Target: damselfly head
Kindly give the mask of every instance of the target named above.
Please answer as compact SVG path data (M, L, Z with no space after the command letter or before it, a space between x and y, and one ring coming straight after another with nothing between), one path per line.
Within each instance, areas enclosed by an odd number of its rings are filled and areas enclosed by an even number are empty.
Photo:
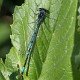
M50 12L44 8L39 8L39 11L43 11L49 14Z
M49 11L43 8L39 8L39 10L38 19L42 19L42 21L43 21L49 12Z

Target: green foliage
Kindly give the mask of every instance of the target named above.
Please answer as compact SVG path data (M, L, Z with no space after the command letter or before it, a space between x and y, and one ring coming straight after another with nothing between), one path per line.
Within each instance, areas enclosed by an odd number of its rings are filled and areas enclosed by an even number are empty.
M80 7L79 5L78 12L79 12L78 19L78 24L79 28L78 26L78 32L80 32Z
M36 16L33 12L37 13L38 8L43 7L50 11L49 18L46 18L45 23L42 23L42 25L40 27L38 35L36 40L36 44L34 48L33 56L31 60L30 68L29 73L29 77L28 75L29 80L78 80L80 79L79 75L75 75L75 77L74 78L74 73L77 73L78 70L76 68L76 66L74 69L77 70L77 71L74 72L73 68L74 63L72 63L72 60L75 43L74 41L75 39L74 35L75 31L76 18L77 4L77 0L42 0L38 1L32 0L25 0L25 3L21 6L16 6L13 16L13 23L11 26L12 33L11 37L10 35L13 46L10 51L6 58L5 64L4 64L1 59L0 63L2 63L0 67L1 72L0 73L1 74L0 78L3 80L19 80L22 78L16 76L19 76L21 71L22 66L23 66L26 55L27 46L28 46L30 39L31 36L35 28L36 22L35 24L31 22L35 22L37 17ZM27 77L25 76L26 72L26 70L25 69L24 80L27 80Z

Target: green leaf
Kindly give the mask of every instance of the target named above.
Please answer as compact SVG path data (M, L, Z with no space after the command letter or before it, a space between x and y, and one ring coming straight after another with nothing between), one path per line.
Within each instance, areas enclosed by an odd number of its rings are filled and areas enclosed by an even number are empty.
M56 24L56 27L54 33L52 35L51 41L49 47L47 55L46 60L43 66L42 72L40 76L39 80L72 80L74 79L74 75L71 75L75 72L72 71L72 68L73 64L71 63L71 59L73 51L74 43L74 38L75 26L76 12L77 0L62 0L61 5L61 6L58 17ZM80 79L79 75L77 78L76 76L76 80L79 80Z
M2 80L6 80L2 74L0 71L0 79Z
M2 70L3 72L4 68L4 64L1 58L0 59L0 72Z
M79 33L80 31L80 7L79 5L78 12L79 12L78 19L78 26L79 26L77 30L78 30Z
M25 60L27 47L29 43L31 36L32 35L35 28L36 23L34 24L31 22L35 22L37 18L37 17L38 16L33 13L37 13L37 9L41 7L42 7L50 11L49 18L46 18L45 23L43 22L40 27L37 37L36 42L33 53L33 58L32 56L30 67L29 74L28 78L31 80L71 80L76 79L74 80L79 80L80 78L79 76L75 78L73 74L74 74L73 70L72 69L73 64L71 63L71 59L73 51L74 43L74 36L75 28L76 16L77 4L77 0L42 0L38 1L32 0L31 1L25 0L25 3L21 6L17 6L15 9L13 16L13 24L11 25L12 35L10 36L11 38L12 43L14 47L9 51L11 52L7 55L6 62L6 68L9 73L9 79L13 79L13 80L17 79L14 77L18 74L18 75L21 73L18 73L14 76L15 75L11 75L15 72L18 71L17 63L19 66L20 72ZM27 79L26 75L25 77L26 71L25 69L25 74L22 76L24 76L24 80L28 80Z
M19 56L16 49L13 47L12 47L9 54L7 54L5 64L7 68L8 71L10 72L14 72L18 70L17 66L20 62L19 63L20 59L19 61Z
M0 80L8 80L8 77L6 67L3 62L1 58L0 59Z

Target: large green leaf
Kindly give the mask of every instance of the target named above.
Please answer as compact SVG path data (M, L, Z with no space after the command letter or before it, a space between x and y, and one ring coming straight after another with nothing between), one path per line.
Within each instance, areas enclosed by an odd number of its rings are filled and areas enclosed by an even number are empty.
M71 0L73 1L67 0L63 0L61 4L62 4L61 7L60 12L59 10L59 15L56 23L56 27L54 33L52 35L51 41L49 47L47 57L45 62L43 66L42 72L40 76L39 80L73 80L74 78L72 74L73 74L72 67L71 58L73 50L74 44L74 35L75 27L76 11L76 6L77 0ZM76 80L79 80L80 78L80 77L77 78L76 76Z
M39 0L41 1L35 0L25 0L25 3L21 6L17 6L15 9L13 16L13 23L11 26L12 33L11 37L10 35L13 46L13 47L10 51L10 52L7 56L5 64L6 68L7 71L9 75L8 76L9 78L7 79L5 76L6 80L14 80L17 78L15 76L20 74L15 72L19 71L17 65L19 65L20 72L25 60L27 47L29 43L31 36L32 35L35 28L36 23L32 23L32 22L36 22L37 17L38 16L33 13L37 13L38 8L42 7L45 8L50 11L49 18L46 18L45 22L41 24L37 37L36 42L35 48L34 46L33 56L31 60L30 68L29 73L29 77L28 75L29 80L78 80L80 79L79 75L74 78L72 67L71 59L73 51L74 43L75 24L76 20L77 1L78 0ZM27 80L25 74L24 75L24 80ZM3 73L2 71L3 77L5 72ZM16 75L13 74L15 73Z

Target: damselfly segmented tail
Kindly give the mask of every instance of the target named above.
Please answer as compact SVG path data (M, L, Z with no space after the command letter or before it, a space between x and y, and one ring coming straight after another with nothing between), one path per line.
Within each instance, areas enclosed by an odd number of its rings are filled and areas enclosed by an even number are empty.
M39 10L37 22L36 29L35 29L30 42L29 41L29 46L28 46L26 58L24 64L22 68L22 70L21 74L23 75L25 68L27 62L27 69L26 74L28 75L29 66L32 53L35 42L38 32L39 28L41 24L45 19L47 14L49 14L49 11L43 8L39 8Z

